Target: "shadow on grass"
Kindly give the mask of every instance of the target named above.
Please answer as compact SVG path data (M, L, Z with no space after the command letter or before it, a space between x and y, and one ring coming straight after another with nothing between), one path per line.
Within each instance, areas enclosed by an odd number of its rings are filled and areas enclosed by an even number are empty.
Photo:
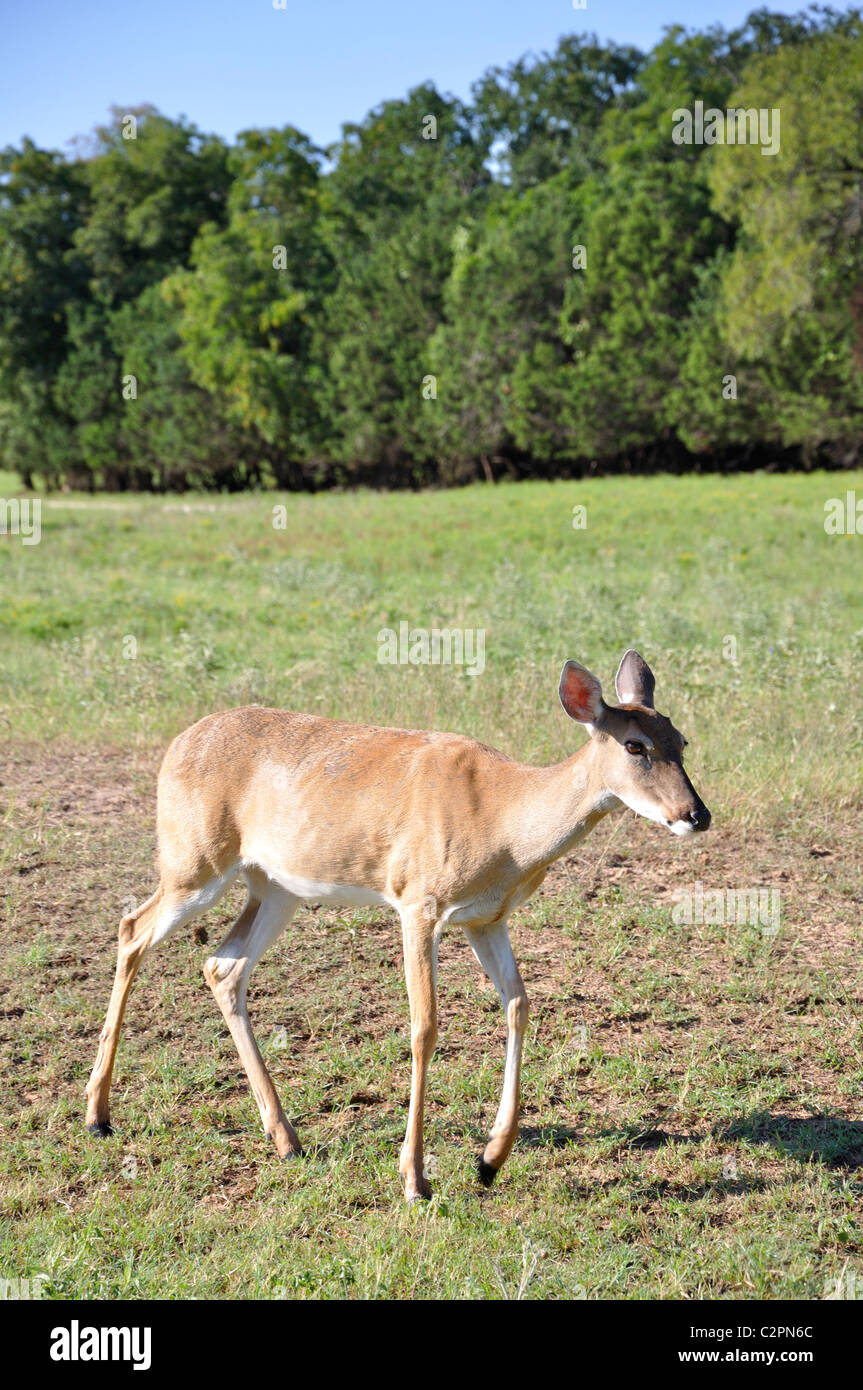
M863 1168L863 1123L823 1114L803 1118L763 1111L757 1111L711 1127L709 1138L728 1145L740 1141L772 1147L789 1157L805 1162L813 1160L830 1169L853 1170ZM708 1134L680 1133L646 1122L641 1127L636 1123L598 1132L593 1138L616 1140L615 1153L634 1150L657 1150L668 1145L703 1143ZM576 1134L572 1131L560 1130L565 1138L558 1146ZM536 1134L556 1133L550 1129Z
M527 1147L531 1148L544 1147L563 1149L583 1138L577 1130L564 1126L533 1126L527 1125L521 1127L517 1142L520 1147Z
M646 1122L642 1124L634 1123L597 1132L596 1138L618 1140L613 1152L621 1153L631 1150L657 1150L668 1145L702 1143L705 1135L676 1132L664 1129L653 1123Z
M728 1178L690 1183L661 1179L646 1183L634 1182L630 1172L621 1176L596 1182L575 1183L569 1189L571 1196L576 1199L589 1200L598 1193L611 1194L624 1194L627 1201L647 1203L662 1201L696 1202L708 1198L741 1195L764 1191L776 1186L771 1180L756 1178Z
M613 1152L623 1152L630 1149L657 1149L668 1144L702 1142L705 1136L669 1132L655 1127L647 1128L634 1123L588 1136L583 1132L564 1125L552 1125L540 1126L522 1125L517 1146L533 1148L544 1147L563 1149L573 1144L582 1143L588 1138L615 1138L618 1142Z
M763 1144L774 1148L788 1156L803 1162L814 1160L831 1169L852 1170L863 1168L863 1123L823 1114L802 1118L756 1110L733 1121L728 1125L714 1127L713 1136L716 1140L729 1143L742 1140L752 1144Z

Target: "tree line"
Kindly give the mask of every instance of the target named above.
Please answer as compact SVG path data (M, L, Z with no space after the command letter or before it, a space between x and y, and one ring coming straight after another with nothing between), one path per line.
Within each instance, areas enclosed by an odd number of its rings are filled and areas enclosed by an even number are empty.
M293 127L244 131L232 144L146 106L119 110L68 156L26 140L0 153L0 462L31 486L124 489L453 485L476 477L580 475L592 471L849 466L863 459L863 19L813 6L795 17L756 10L738 30L671 28L650 52L582 36L563 37L555 52L486 71L465 104L427 84L377 107L326 150Z

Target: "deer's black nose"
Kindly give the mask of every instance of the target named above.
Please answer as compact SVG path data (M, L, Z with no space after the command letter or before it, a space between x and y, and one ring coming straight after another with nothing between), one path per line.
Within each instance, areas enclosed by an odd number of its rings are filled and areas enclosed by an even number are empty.
M689 813L689 819L697 831L706 831L710 825L711 819L711 815L708 809L703 805Z

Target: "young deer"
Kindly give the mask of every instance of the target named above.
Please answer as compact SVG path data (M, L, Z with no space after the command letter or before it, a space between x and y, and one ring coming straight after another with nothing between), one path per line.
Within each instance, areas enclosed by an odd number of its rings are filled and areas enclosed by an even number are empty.
M571 759L542 769L513 762L501 753L462 736L348 724L301 713L252 706L207 716L175 739L165 756L158 782L159 887L147 902L121 920L115 981L88 1090L86 1121L90 1133L108 1136L111 1075L127 996L143 956L183 924L215 904L239 874L248 886L248 903L203 969L239 1052L267 1132L283 1159L301 1154L300 1140L284 1112L253 1035L246 1007L247 982L256 964L304 901L390 906L400 914L411 1021L412 1081L407 1130L399 1164L408 1201L431 1196L423 1168L423 1112L427 1070L436 1040L436 979L439 936L448 922L463 927L475 956L495 985L506 1013L507 1043L502 1097L491 1136L478 1162L479 1176L488 1185L509 1155L518 1131L520 1064L529 1006L510 945L506 919L540 885L549 866L621 803L679 835L707 829L711 817L682 767L683 736L653 706L654 677L643 659L631 649L623 657L615 679L619 707L606 705L598 678L576 661L565 662L558 691L567 715L586 726L592 737Z

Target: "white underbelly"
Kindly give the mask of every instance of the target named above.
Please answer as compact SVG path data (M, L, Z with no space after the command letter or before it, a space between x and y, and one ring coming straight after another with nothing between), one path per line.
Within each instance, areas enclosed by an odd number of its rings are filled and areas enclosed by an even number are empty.
M261 859L255 858L247 862L249 867L254 867L262 871L274 882L303 901L355 906L397 906L390 899L376 891L354 885L335 883L302 877L275 867Z

